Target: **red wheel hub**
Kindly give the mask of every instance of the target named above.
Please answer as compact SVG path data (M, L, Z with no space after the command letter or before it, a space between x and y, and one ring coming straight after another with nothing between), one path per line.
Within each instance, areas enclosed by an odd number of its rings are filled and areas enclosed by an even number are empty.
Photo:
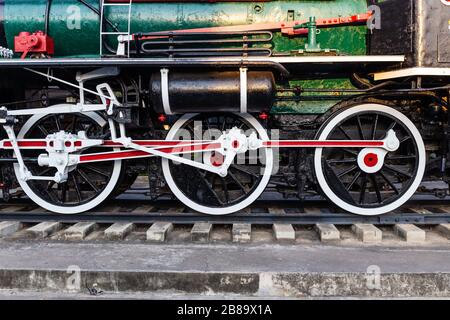
M368 153L368 154L364 156L364 164L368 167L373 167L377 165L378 163L378 155L374 153Z

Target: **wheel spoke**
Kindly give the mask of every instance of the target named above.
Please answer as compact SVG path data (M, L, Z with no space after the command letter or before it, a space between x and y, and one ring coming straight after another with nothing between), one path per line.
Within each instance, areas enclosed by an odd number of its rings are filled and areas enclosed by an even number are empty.
M355 175L352 180L346 188L347 191L350 191L353 186L360 177L362 172L360 171L358 171Z
M362 179L362 184L360 194L359 203L362 204L364 203L365 198L366 194L367 180L367 174L364 173Z
M109 173L104 171L100 169L87 164L82 164L82 168L89 170L105 177L108 178L110 177L110 175Z
M405 155L403 156L388 156L387 155L386 160L401 160L416 159L416 155Z
M397 122L395 121L391 123L391 124L386 131L386 132L390 130L394 129L395 125L396 127Z
M400 140L400 144L401 144L411 139L411 136L408 136L404 137L404 138Z
M221 177L221 181L222 187L224 191L225 196L225 200L228 204L230 201L229 193L225 178L223 177Z
M377 127L378 123L379 116L377 113L374 120L374 123L372 131L372 140L375 140L376 136Z
M81 193L79 189L78 184L76 180L76 178L74 174L71 175L74 186L75 189L78 202L79 204L82 200L82 198Z
M338 128L344 135L348 140L352 140L352 139L348 134L342 127L343 126L338 126Z
M345 170L337 175L340 178L352 172L358 168L358 166L354 165L356 166L353 166Z
M340 160L325 160L330 164L345 164L354 163L358 160L354 159L342 159Z
M244 186L242 184L230 170L229 169L228 174L239 187L243 192L245 194L246 194L246 190Z
M350 150L346 148L342 148L342 150L350 154L355 156L356 158L358 155L358 153L354 151Z
M374 175L370 175L370 178L374 187L376 193L377 199L380 204L382 203L382 199L378 184L377 185L376 178Z
M396 173L399 175L400 175L404 176L408 178L412 178L412 175L408 173L406 173L391 166L385 164L384 167L386 169Z
M98 192L99 190L98 188L92 181L89 177L89 176L84 173L81 169L77 169L76 171L90 186L95 192Z
M256 178L257 178L261 177L257 174L252 172L245 169L241 166L239 165L233 164L229 167L232 168L233 168L248 175L252 176Z
M399 191L396 187L381 171L377 173L386 181L386 182L397 195L401 193Z
M204 175L202 175L199 169L195 168L195 169L200 177L201 177L204 184L211 193L216 199L219 203L219 204L223 205L224 203L220 198L216 191L214 190L213 185L212 185L209 183Z
M359 115L355 116L357 117L358 130L361 138L362 140L366 140L365 139L362 126L360 117Z
M61 202L66 202L67 194L67 182L66 182L61 185Z
M60 131L62 130L61 124L59 119L57 115L54 115L54 117L56 125L57 130Z
M43 133L45 137L49 135L49 133L42 125L38 125L37 128Z

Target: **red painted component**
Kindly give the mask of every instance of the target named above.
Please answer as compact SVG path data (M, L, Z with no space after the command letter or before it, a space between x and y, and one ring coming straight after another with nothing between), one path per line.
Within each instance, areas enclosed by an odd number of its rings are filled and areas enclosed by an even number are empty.
M158 120L162 123L164 123L166 120L167 119L165 115L163 114L162 114L158 116Z
M31 141L18 141L18 146L21 147L28 147L45 148L46 146L46 142L45 140L39 141L35 141L29 140ZM4 141L3 146L5 148L12 148L12 145L10 141Z
M269 115L267 113L263 112L259 114L258 117L260 119L264 121L268 119L269 117Z
M376 166L378 162L378 158L377 154L373 153L368 153L364 158L364 162L366 166L371 167L372 167Z
M52 38L41 31L38 31L32 34L28 32L23 32L19 33L19 35L15 37L15 52L22 53L21 59L25 59L29 52L30 53L41 53L49 55L54 55L54 42Z
M256 31L280 31L287 36L307 34L309 30L304 28L298 29L293 29L295 27L308 22L308 20L304 20L302 21L279 22L267 23L259 23L244 25L214 27L190 29L161 31L164 32L170 32L174 35L181 35L184 33L197 33L202 34L207 33L234 32L238 33ZM358 24L367 22L373 13L369 12L345 17L318 19L316 21L317 27L333 27L351 24ZM156 32L154 36L152 33L138 37L136 34L132 35L140 40L148 40L166 38L168 36L162 36L160 32Z
M345 17L341 17L325 19L321 19L317 20L317 27L334 27L342 25L354 24L363 23L367 22L370 17L371 17L372 13L364 13L366 14L361 14ZM306 28L295 29L292 27L286 27L281 29L282 34L289 36L308 34L308 29Z
M364 140L358 141L357 140L349 141L341 140L343 141L326 141L304 140L273 140L271 141L267 141L263 142L263 146L268 147L314 147L318 148L327 147L356 147L360 148L373 147L384 147L384 141L368 141Z
M232 146L235 150L236 149L239 147L239 141L235 140L232 142Z

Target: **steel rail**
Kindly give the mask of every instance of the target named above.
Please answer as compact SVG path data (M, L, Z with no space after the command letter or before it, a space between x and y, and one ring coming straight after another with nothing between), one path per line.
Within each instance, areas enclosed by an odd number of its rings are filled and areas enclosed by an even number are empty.
M181 212L175 208L168 208L167 212L141 212L137 213L114 210L114 212L108 212L104 209L88 213L73 215L54 214L36 209L29 211L26 204L22 204L20 209L8 212L4 207L0 213L0 221L19 221L25 223L36 223L52 221L57 221L63 223L93 222L100 223L105 223L129 222L137 224L151 224L159 221L170 222L174 224L192 224L200 222L206 222L218 224L250 223L254 225L268 225L279 223L298 225L313 225L318 223L342 225L350 225L361 223L378 225L409 224L433 225L446 223L450 223L450 211L428 205L424 208L428 213L421 214L406 209L398 213L392 213L380 216L360 216L322 208L318 213L303 213L301 209L296 210L291 208L286 208L291 212L279 213L270 213L268 209L263 212L241 213L223 216L210 216L192 212ZM156 202L155 207L159 207Z

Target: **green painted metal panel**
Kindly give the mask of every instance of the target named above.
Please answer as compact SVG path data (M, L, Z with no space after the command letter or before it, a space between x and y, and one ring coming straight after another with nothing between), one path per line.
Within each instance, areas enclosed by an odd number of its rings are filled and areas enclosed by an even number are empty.
M320 18L346 16L367 11L366 0L339 0L313 1L299 0L295 1L247 2L199 3L134 3L132 9L132 32L146 32L259 23L280 22L291 20L307 20L311 15ZM99 53L99 16L87 7L75 0L52 0L50 23L50 34L55 40L56 56L76 56L95 55ZM45 8L47 0L5 0L5 30L8 43L12 48L14 36L23 31L33 32L44 29ZM347 54L365 54L365 29L361 27L343 27L339 28L322 29L317 38L323 48L333 48ZM305 37L297 37L291 38L276 34L273 43L275 52L284 52L303 48L305 43ZM128 15L127 7L107 7L105 16L112 22L116 24L121 31L127 31ZM95 7L99 7L99 0L86 0Z

